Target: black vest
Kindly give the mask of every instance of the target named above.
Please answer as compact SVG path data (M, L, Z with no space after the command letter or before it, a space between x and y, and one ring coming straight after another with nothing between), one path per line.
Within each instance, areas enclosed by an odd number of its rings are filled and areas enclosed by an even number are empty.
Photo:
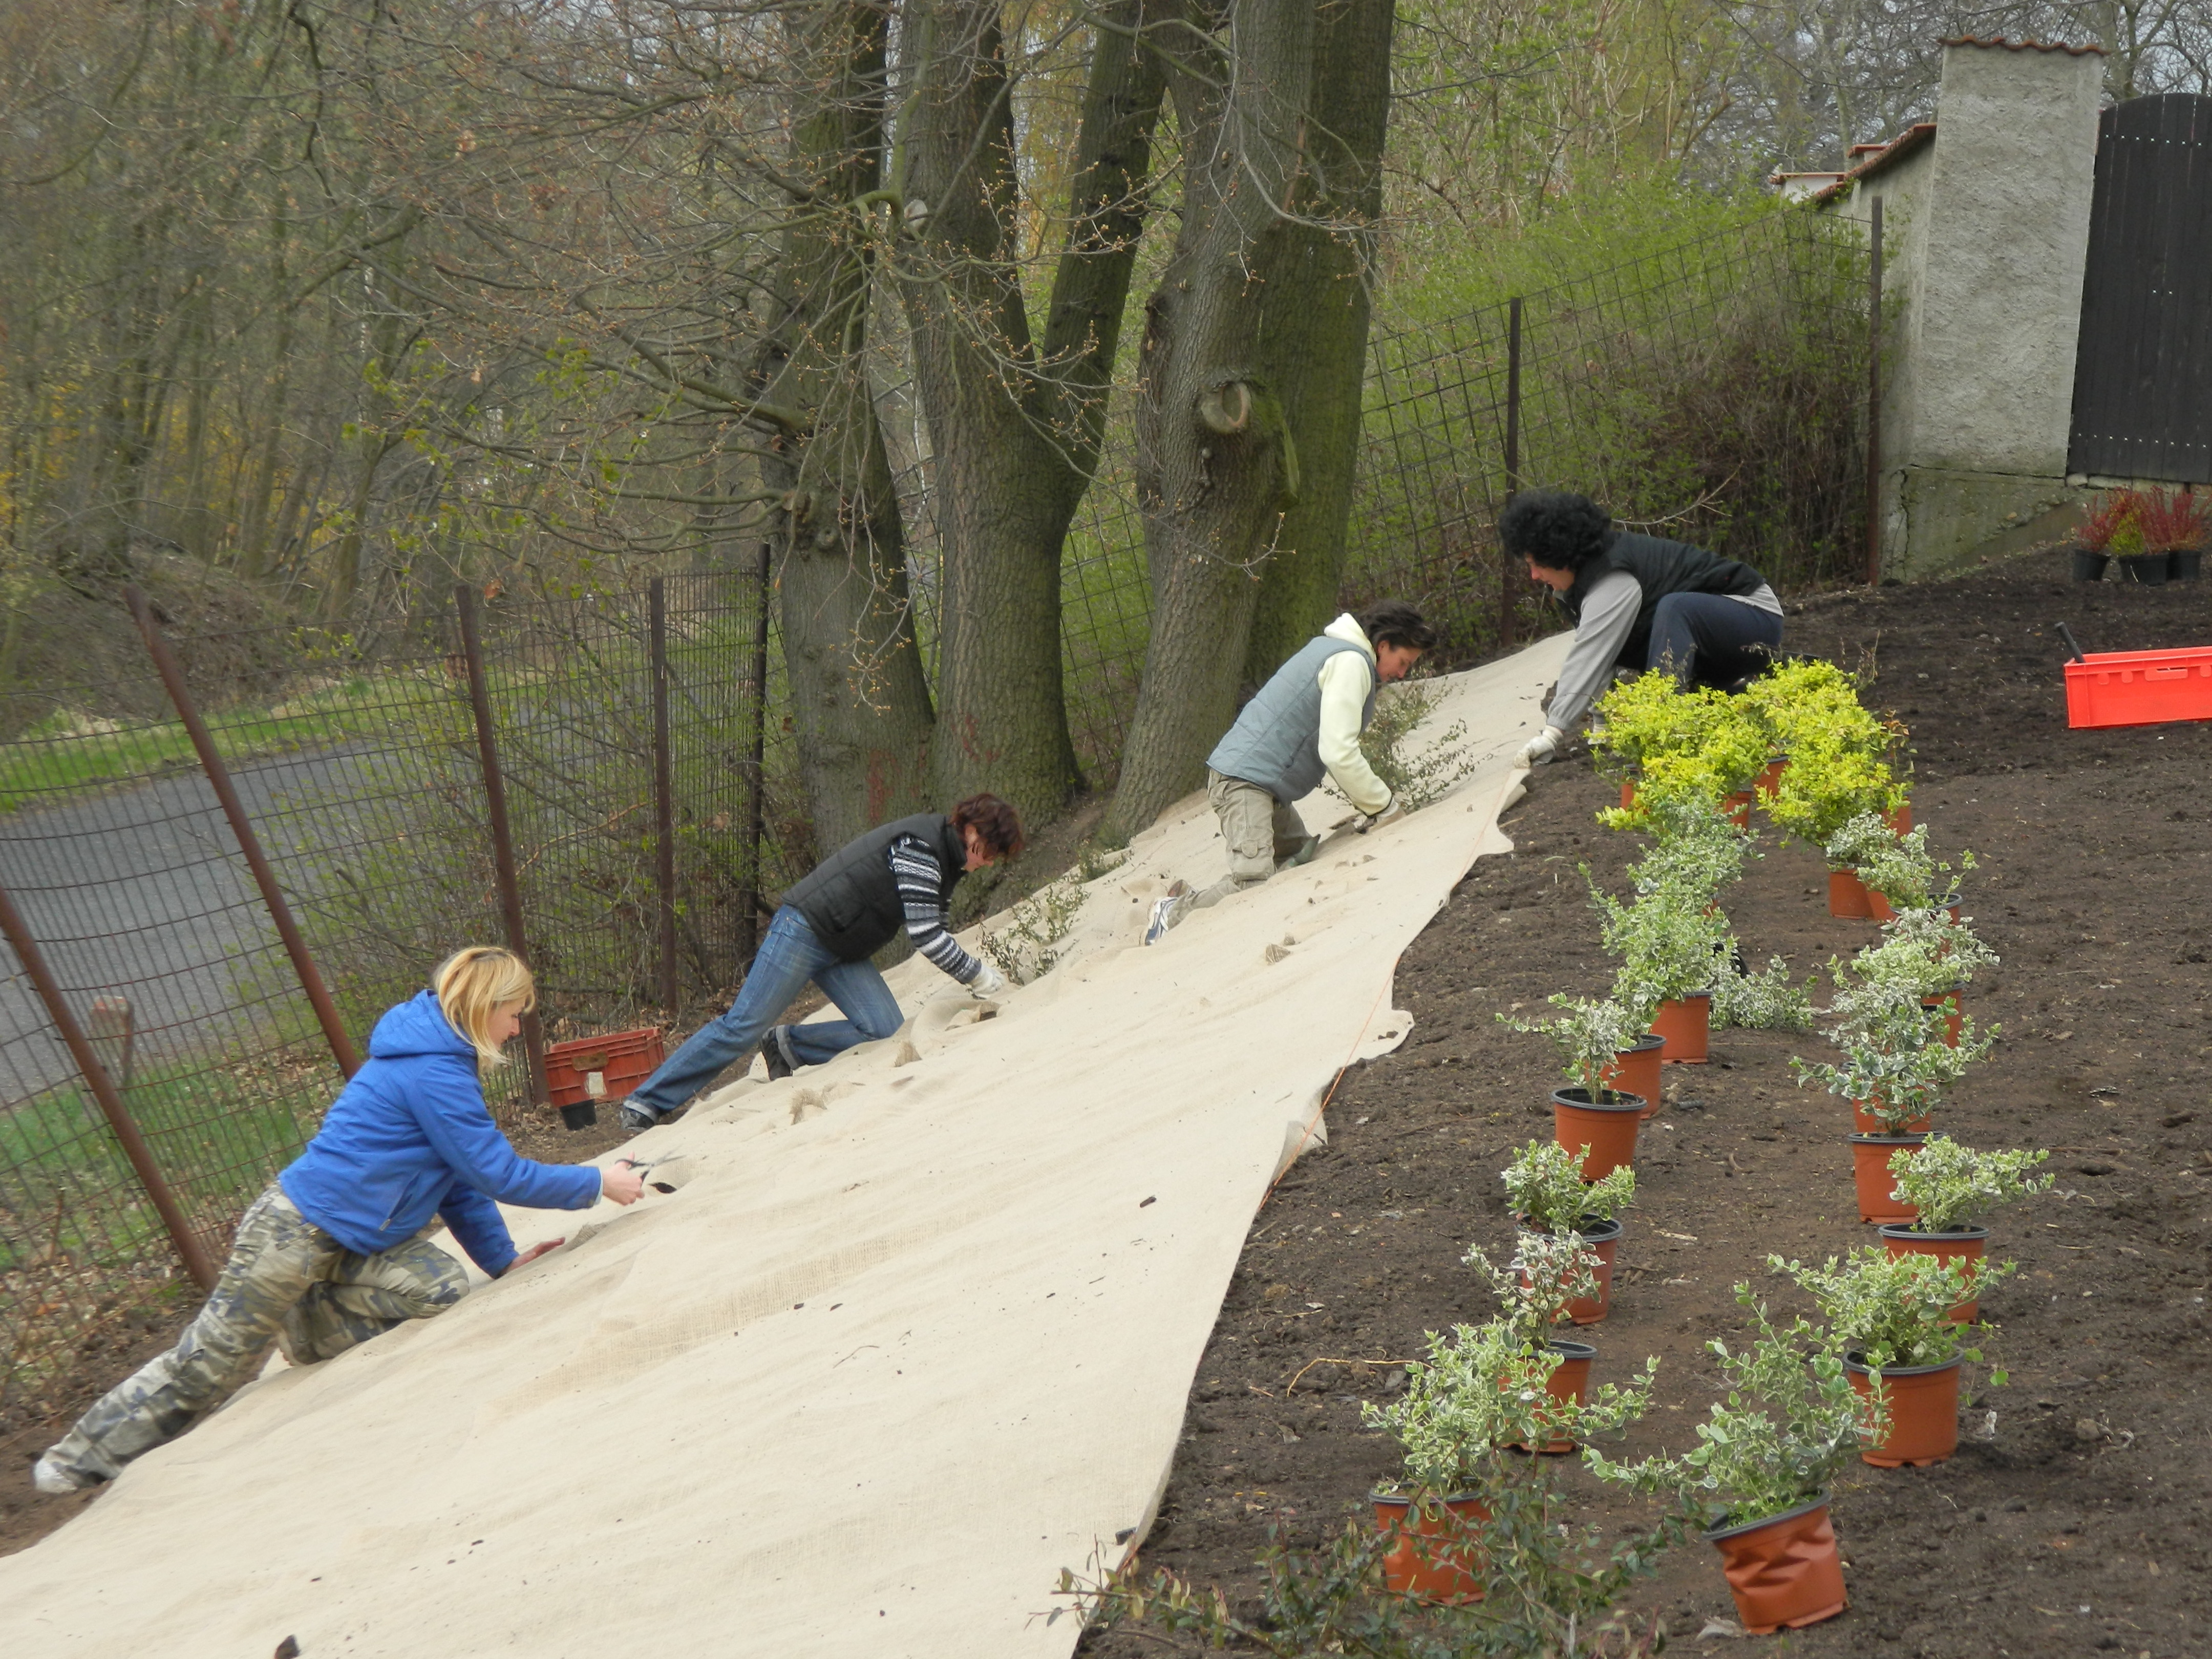
M857 837L785 892L783 903L798 910L822 944L845 962L861 960L889 943L903 927L905 913L886 859L891 842L903 836L915 836L935 849L943 872L939 908L948 908L952 892L965 871L965 839L943 814L923 813L887 823Z
M1765 579L1754 568L1696 546L1632 532L1613 532L1605 553L1584 564L1571 588L1556 599L1571 619L1579 624L1583 603L1590 587L1611 570L1626 570L1636 579L1642 591L1636 620L1613 665L1641 669L1647 659L1654 612L1661 598L1683 592L1748 597L1765 585Z

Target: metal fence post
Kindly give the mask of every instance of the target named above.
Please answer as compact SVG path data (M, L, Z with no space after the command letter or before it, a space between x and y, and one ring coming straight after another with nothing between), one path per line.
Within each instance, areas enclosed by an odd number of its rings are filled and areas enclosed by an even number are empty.
M150 1151L86 1033L76 1019L36 940L5 887L0 885L0 929L33 986L163 1224L186 1272L204 1291L213 1286L217 1273L155 1163Z
M772 586L772 545L765 541L759 544L756 620L750 685L754 705L749 773L749 851L746 881L743 895L743 941L747 972L758 947L761 895L761 854L764 834L764 765L767 704L768 653L770 629L769 608Z
M1522 342L1523 299L1515 295L1509 301L1508 363L1504 442L1505 504L1510 506L1520 488L1520 410ZM1512 647L1516 635L1514 564L1510 555L1501 544L1501 580L1498 625L1500 648Z
M256 883L294 969L340 1069L349 1079L360 1069L361 1061L269 865L222 760L186 686L181 669L155 621L145 594L135 585L126 586L125 596L157 671L175 708Z
M456 584L455 599L494 854L495 873L508 948L527 965L530 961L501 772L500 769L477 623L476 592L470 584ZM532 1103L542 1107L551 1102L546 1078L543 1022L535 1007L520 1017Z
M1871 200L1869 296L1869 367L1866 499L1867 524L1866 540L1867 582L1871 586L1879 585L1881 571L1881 311L1883 280L1883 203L1878 196Z
M649 581L650 635L649 652L652 675L653 781L655 805L656 876L659 895L659 961L661 1003L672 1020L675 1019L680 1000L676 916L672 772L669 729L669 682L666 651L666 617L664 579L655 575Z

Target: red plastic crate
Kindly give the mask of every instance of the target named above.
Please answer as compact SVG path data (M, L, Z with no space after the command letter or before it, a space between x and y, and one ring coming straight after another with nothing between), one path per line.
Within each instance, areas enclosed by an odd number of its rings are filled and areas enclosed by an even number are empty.
M2123 726L2179 721L2212 720L2212 647L2093 654L2065 665L2069 724L2075 728Z
M660 1028L640 1028L598 1036L574 1039L548 1046L545 1055L547 1081L553 1104L562 1107L581 1105L590 1099L586 1083L586 1073L601 1073L607 1100L620 1101L660 1065L664 1057L663 1035Z

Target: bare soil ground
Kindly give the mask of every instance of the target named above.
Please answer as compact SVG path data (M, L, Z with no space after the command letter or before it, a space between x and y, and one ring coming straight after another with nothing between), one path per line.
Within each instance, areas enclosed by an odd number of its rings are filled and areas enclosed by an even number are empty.
M1872 702L1895 708L1914 730L1917 810L1940 848L1977 852L1966 908L2003 963L1969 992L1976 1015L2005 1028L1999 1048L1940 1117L1967 1145L2050 1146L2057 1190L2001 1213L1990 1244L2021 1268L1983 1303L2010 1387L1970 1366L1960 1455L1929 1470L1853 1469L1833 1503L1853 1602L1845 1616L1776 1643L1804 1656L2178 1655L2212 1652L2212 1535L2206 1529L2212 1410L2204 1386L2212 1271L2212 1115L2200 1083L2212 1044L2212 726L2068 731L2054 622L2066 619L2090 651L2212 642L2212 586L2071 586L2060 553L2039 554L1949 583L1819 599L1790 619L1787 646L1873 672ZM1328 1111L1330 1144L1292 1168L1258 1218L1192 1390L1181 1455L1143 1559L1256 1607L1256 1558L1273 1526L1289 1543L1318 1544L1396 1470L1393 1443L1361 1428L1358 1402L1395 1393L1425 1334L1490 1311L1464 1250L1511 1251L1498 1170L1516 1146L1548 1133L1549 1045L1502 1028L1496 1014L1608 981L1578 865L1616 889L1643 843L1594 823L1610 792L1581 758L1536 772L1531 798L1506 816L1516 852L1481 861L1400 963L1395 1002L1418 1022L1405 1048L1346 1074ZM1722 1031L1709 1066L1670 1067L1665 1109L1645 1125L1610 1318L1574 1334L1599 1346L1596 1380L1621 1380L1649 1354L1662 1359L1656 1407L1628 1445L1684 1449L1717 1386L1703 1343L1741 1328L1731 1287L1747 1279L1779 1309L1801 1299L1762 1266L1769 1251L1815 1260L1873 1240L1852 1206L1846 1107L1792 1080L1786 1060L1820 1038ZM1873 924L1830 919L1819 856L1767 835L1760 859L1727 903L1754 962L1779 952L1805 973L1874 939ZM1674 1650L1726 1653L1749 1644L1696 1634L1734 1609L1711 1550L1692 1541L1630 1599L1665 1616ZM1642 1512L1571 1467L1562 1478L1610 1526ZM1124 1630L1086 1636L1089 1659L1163 1651Z

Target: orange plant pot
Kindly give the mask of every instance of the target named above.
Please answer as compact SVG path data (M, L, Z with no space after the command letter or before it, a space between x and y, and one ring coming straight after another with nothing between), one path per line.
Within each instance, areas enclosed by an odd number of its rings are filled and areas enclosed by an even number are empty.
M1471 1534L1491 1516L1489 1508L1478 1498L1468 1494L1419 1499L1376 1493L1370 1494L1378 1527L1393 1542L1382 1562L1386 1586L1391 1590L1434 1602L1461 1604L1481 1600L1486 1591L1477 1574L1483 1562L1481 1547Z
M1910 833L1914 827L1914 818L1911 804L1908 801L1894 812L1887 816L1887 821L1893 831L1900 836Z
M1546 1382L1548 1398L1563 1405L1580 1405L1584 1399L1597 1350L1591 1345L1567 1339L1553 1339L1547 1342L1547 1346L1562 1358ZM1577 1450L1577 1443L1569 1436L1555 1435L1537 1449L1545 1455L1563 1455Z
M1862 1449L1862 1461L1876 1468L1924 1467L1946 1461L1954 1454L1958 1442L1958 1401L1960 1361L1955 1358L1939 1365L1886 1369L1881 1374L1889 1404L1890 1430L1881 1443ZM1873 1382L1866 1366L1847 1355L1844 1363L1853 1388L1863 1397L1871 1396Z
M1598 1258L1598 1265L1593 1271L1597 1287L1595 1297L1568 1301L1562 1310L1571 1322L1579 1327L1602 1322L1609 1312L1610 1293L1615 1256L1624 1227L1618 1219L1583 1221L1575 1235L1583 1246Z
M1897 912L1885 894L1875 889L1865 886L1869 916L1877 922L1885 924L1895 920Z
M1871 919L1872 912L1869 891L1854 871L1832 869L1829 873L1829 902L1831 916L1846 919Z
M1880 1120L1858 1103L1853 1103L1854 1133L1870 1135L1885 1135L1892 1133ZM1922 1118L1909 1121L1899 1133L1908 1134L1923 1134L1930 1131L1933 1119L1924 1115Z
M1816 1623L1839 1614L1849 1603L1826 1495L1798 1508L1760 1522L1708 1531L1705 1535L1721 1552L1723 1571L1747 1632L1763 1635Z
M1928 1137L1923 1132L1901 1134L1853 1134L1847 1137L1853 1152L1855 1186L1863 1223L1899 1224L1911 1221L1917 1217L1917 1207L1893 1196L1894 1178L1889 1170L1889 1159L1899 1148L1921 1146Z
M1711 992L1701 992L1661 1002L1654 1016L1651 1032L1663 1039L1664 1046L1660 1057L1662 1063L1700 1064L1708 1061L1711 1004Z
M1726 816L1741 829L1750 829L1750 813L1754 799L1753 792L1747 790L1735 792L1727 796L1723 802L1723 809Z
M1922 1006L1930 1009L1948 1006L1948 1017L1945 1023L1943 1040L1947 1045L1955 1048L1960 1041L1963 1015L1960 992L1954 990L1940 996L1923 998Z
M1646 1102L1644 1115L1647 1119L1657 1111L1662 1097L1661 1065L1665 1040L1655 1034L1640 1038L1633 1047L1619 1052L1615 1062L1601 1075L1603 1086L1607 1089L1639 1096Z
M1601 1091L1606 1098L1592 1101L1587 1091L1577 1088L1555 1091L1552 1097L1555 1123L1555 1140L1571 1155L1589 1147L1580 1169L1584 1182L1596 1182L1620 1166L1632 1164L1638 1129L1644 1112L1645 1100L1638 1096L1611 1091Z
M1753 787L1754 793L1762 799L1770 799L1778 793L1782 777L1789 763L1787 756L1777 756L1771 759L1755 781Z
M1925 1233L1909 1224L1893 1224L1881 1225L1879 1235L1892 1258L1914 1254L1929 1255L1944 1263L1960 1261L1978 1263L1984 1258L1988 1230L1978 1227L1944 1232ZM1954 1306L1949 1316L1960 1323L1976 1323L1978 1316L1978 1297Z

